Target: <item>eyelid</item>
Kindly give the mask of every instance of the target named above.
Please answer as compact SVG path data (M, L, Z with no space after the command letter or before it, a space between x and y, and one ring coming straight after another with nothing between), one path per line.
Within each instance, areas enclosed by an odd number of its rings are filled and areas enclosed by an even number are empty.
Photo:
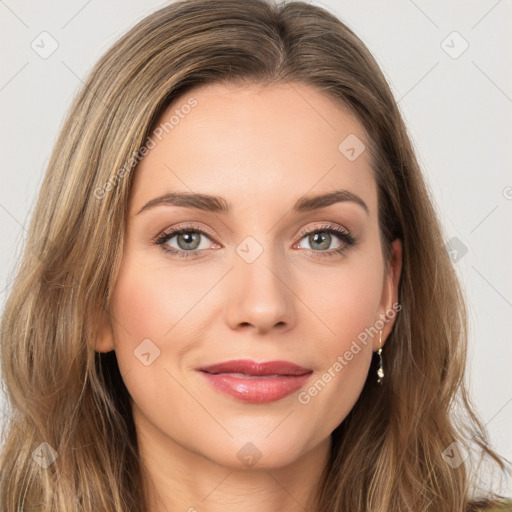
M214 242L221 245L216 238L216 236L210 229L193 222L179 224L161 232L152 240L155 243L166 236L179 234L179 230L196 230L201 233L207 235ZM345 235L350 239L355 240L355 238L347 228L325 220L322 224L308 227L302 228L297 235L300 241L303 237L320 230L325 229L331 229Z
M196 230L202 234L206 234L214 242L220 245L212 231L198 224L191 222L188 223L184 223L181 225L173 226L172 228L168 228L159 233L153 240L154 243L168 235L173 236L177 234L176 231L185 230Z
M310 227L302 228L298 234L301 238L307 235L324 229L328 229L340 232L352 238L351 232L346 228L340 225L326 221L322 224Z

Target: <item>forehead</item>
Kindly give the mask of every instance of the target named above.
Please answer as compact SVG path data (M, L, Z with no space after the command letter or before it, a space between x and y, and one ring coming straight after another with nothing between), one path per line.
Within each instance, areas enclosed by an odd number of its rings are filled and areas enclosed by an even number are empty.
M253 85L214 84L196 88L176 99L161 116L150 136L155 144L144 157L137 168L132 190L132 211L140 207L142 203L165 192L177 190L225 196L231 204L252 199L259 202L263 198L283 202L283 194L290 195L290 201L310 191L317 192L343 188L366 197L368 204L376 199L375 186L368 147L355 159L347 158L346 147L356 144L358 153L367 143L365 133L360 123L347 107L310 86L296 83L269 86Z

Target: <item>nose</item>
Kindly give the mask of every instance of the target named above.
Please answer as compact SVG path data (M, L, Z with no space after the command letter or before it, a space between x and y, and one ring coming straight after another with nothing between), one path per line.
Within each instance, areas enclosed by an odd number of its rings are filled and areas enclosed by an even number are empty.
M234 330L247 329L251 328L261 334L268 333L274 326L282 331L293 328L296 320L296 298L290 285L291 276L284 260L278 262L272 251L267 247L255 261L249 262L237 254L234 261L234 267L229 276L229 299L226 313L229 326Z

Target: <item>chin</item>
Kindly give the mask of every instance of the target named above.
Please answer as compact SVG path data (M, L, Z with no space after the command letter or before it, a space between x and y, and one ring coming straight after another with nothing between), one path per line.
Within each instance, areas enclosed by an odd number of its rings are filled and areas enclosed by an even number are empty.
M223 451L217 451L208 457L217 463L235 470L268 470L272 469L283 468L295 462L305 453L309 450L300 440L295 440L289 436L281 436L277 435L272 439L273 433L269 436L265 433L258 436L250 437L244 434L243 439L234 439L225 444Z

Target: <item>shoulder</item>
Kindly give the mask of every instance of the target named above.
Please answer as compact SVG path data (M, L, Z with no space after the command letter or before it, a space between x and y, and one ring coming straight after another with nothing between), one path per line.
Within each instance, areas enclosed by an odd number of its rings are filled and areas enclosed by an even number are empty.
M483 500L476 502L472 502L468 508L467 512L512 512L512 499L505 499L500 501L488 500Z

